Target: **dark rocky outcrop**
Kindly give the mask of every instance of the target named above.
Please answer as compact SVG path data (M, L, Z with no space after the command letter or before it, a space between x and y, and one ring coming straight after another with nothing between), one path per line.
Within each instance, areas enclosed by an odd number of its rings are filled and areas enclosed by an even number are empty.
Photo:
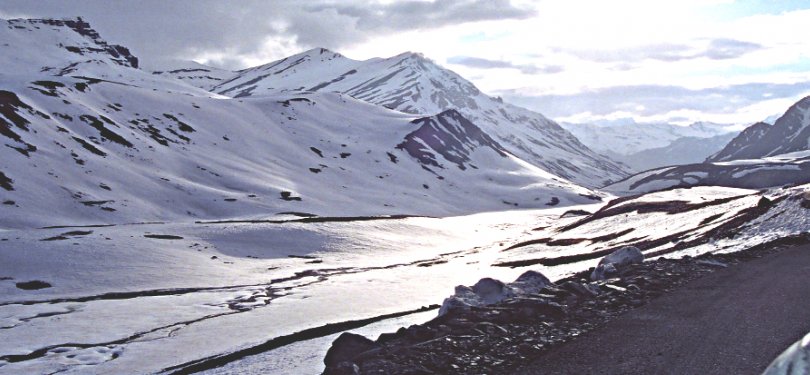
M469 167L475 167L470 164L470 155L477 147L488 148L503 157L507 156L505 149L497 142L479 128L456 111L451 109L434 116L414 120L413 123L421 126L417 130L407 135L404 141L395 147L405 151L411 156L427 167L445 168L438 156L455 165L461 170L465 170Z

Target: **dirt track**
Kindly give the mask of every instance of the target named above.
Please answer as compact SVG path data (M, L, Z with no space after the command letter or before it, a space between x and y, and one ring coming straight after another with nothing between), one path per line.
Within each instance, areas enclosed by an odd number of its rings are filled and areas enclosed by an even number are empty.
M795 247L717 271L687 284L613 320L605 326L582 336L546 353L518 372L529 374L759 374L784 349L810 331L810 245Z

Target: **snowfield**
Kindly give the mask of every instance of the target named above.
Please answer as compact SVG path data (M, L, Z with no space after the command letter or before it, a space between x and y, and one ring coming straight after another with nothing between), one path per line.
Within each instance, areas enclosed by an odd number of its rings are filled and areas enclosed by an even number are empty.
M627 245L639 246L648 258L734 251L810 230L810 221L801 202L809 186L760 192L712 187L674 190L602 205L579 206L574 209L596 213L590 216L566 215L567 208L491 213L448 218L411 218L342 222L235 223L214 224L142 224L92 228L67 228L3 231L4 248L21 249L2 252L0 313L4 330L13 338L0 344L1 373L69 371L103 373L156 372L203 358L241 350L310 328L405 311L441 302L458 285L471 285L484 276L511 281L528 269L539 271L553 280L596 265L603 254ZM330 340L322 338L297 342L231 363L215 372L257 371L279 373L319 372L322 356L307 350L324 350ZM391 330L392 325L424 321L436 315L436 310L376 323L362 331L369 335ZM32 280L48 281L53 287L31 291L17 289L14 283ZM763 195L773 204L760 209ZM90 234L65 234L80 229ZM42 241L62 234L65 239ZM145 238L158 233L162 238Z

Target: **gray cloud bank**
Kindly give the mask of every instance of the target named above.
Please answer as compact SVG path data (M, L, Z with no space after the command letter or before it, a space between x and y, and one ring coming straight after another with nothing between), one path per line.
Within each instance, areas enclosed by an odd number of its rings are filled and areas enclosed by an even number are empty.
M723 60L737 58L749 53L765 48L756 43L732 39L719 38L706 41L697 41L697 45L675 44L666 43L614 50L577 50L562 48L554 48L555 52L566 53L588 61L604 63L612 62L627 63L633 63L648 60L655 60L667 62L671 62L701 58L706 58L714 60Z
M260 53L267 38L278 37L295 47L302 49L319 46L337 50L366 40L371 37L401 31L433 28L476 21L525 18L534 15L534 11L513 5L510 0L439 0L432 2L413 0L399 1L386 4L363 1L341 1L319 0L307 1L285 0L269 1L251 0L235 2L208 0L171 0L110 1L102 0L56 1L4 0L0 5L0 14L39 17L83 17L111 42L126 45L141 57L147 59L185 58L202 53L215 51L224 52L234 57L226 63L228 68L243 68L238 57Z

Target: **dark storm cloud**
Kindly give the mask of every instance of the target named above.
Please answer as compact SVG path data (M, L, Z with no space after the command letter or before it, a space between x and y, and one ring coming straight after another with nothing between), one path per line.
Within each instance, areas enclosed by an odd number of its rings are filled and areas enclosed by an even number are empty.
M450 64L453 64L482 69L496 69L501 68L512 69L516 69L525 74L550 74L562 72L565 69L561 66L554 65L548 66L539 66L531 64L516 64L506 61L481 58L468 56L453 56L446 61Z
M143 58L187 58L191 55L207 52L223 52L228 54L231 68L239 68L240 57L259 53L268 38L275 37L290 48L307 48L319 46L338 49L365 41L371 37L399 31L425 29L476 21L530 17L533 11L516 7L507 0L471 0L401 1L388 4L369 3L365 1L300 1L290 0L268 1L252 0L233 2L206 0L175 0L107 1L103 0L55 1L4 0L0 5L0 14L22 14L34 17L83 17L107 39L114 43L126 45Z
M721 87L693 90L678 86L654 85L616 86L567 95L548 95L532 96L522 95L516 91L500 92L505 100L539 111L550 117L565 117L588 112L595 116L606 115L620 111L630 112L643 116L652 116L679 110L692 110L701 112L731 114L744 107L770 99L794 97L798 95L810 94L810 81L790 84L752 83Z
M556 48L555 51L569 54L590 61L608 63L618 62L627 63L648 60L655 60L669 62L702 58L720 60L736 58L763 48L763 46L755 43L731 39L714 39L705 41L699 46L691 46L683 44L657 44L630 48L610 50L575 50L563 48Z

